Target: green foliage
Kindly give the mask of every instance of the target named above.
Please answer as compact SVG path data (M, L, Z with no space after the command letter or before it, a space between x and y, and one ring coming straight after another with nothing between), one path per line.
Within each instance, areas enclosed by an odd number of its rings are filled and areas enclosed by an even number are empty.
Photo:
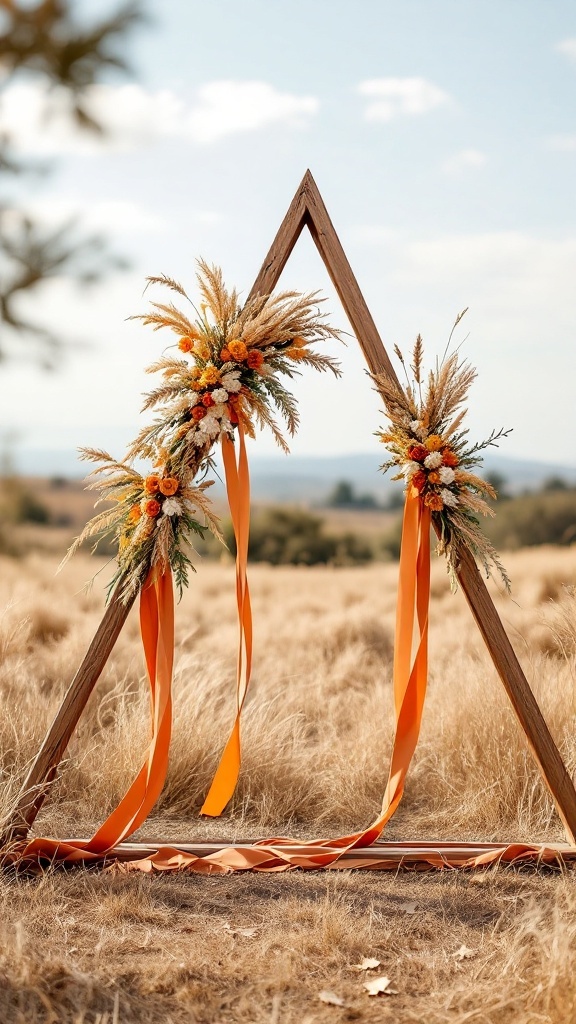
M8 526L26 523L32 523L42 525L48 525L51 520L50 511L25 485L17 476L8 476L1 479L0 494L0 520L5 532Z
M325 506L329 508L370 509L375 509L379 507L377 502L373 494L369 493L358 495L355 491L353 484L348 481L344 480L338 482L328 496L325 502Z
M301 565L332 564L341 565L362 563L372 560L373 554L370 545L353 533L347 533L337 536L329 535L324 532L324 523L322 519L304 510L279 507L257 511L252 518L249 549L249 559L274 565L291 564ZM235 554L235 543L231 524L225 524L224 536L230 550Z
M47 97L67 95L72 122L80 129L102 134L103 127L95 121L86 102L90 87L99 82L113 70L127 71L124 55L126 36L141 18L138 2L131 2L87 27L77 16L77 4L72 0L45 0L32 4L23 0L0 1L2 16L0 35L0 76L4 88L17 78L37 80L46 86ZM22 308L22 299L31 299L45 280L65 275L87 284L99 279L110 264L124 265L110 256L101 237L81 237L73 220L48 230L25 211L0 203L0 319L5 326L0 347L0 360L9 356L11 341L24 338L32 343L34 357L46 368L53 367L61 344L59 337L42 324L28 318ZM34 163L23 161L9 133L5 131L0 138L0 175L7 177L37 169Z
M524 495L508 501L500 507L496 506L497 515L492 521L484 523L484 529L492 541L501 549L514 549L542 544L568 545L576 542L576 489L548 489L547 487L538 493Z

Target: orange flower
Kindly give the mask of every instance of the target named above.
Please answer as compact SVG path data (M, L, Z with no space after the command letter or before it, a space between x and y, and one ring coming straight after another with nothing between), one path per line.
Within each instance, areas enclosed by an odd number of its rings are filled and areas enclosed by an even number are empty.
M428 474L428 480L430 484L436 485L440 483L440 477L438 472L433 471Z
M453 467L457 466L459 461L455 453L449 448L445 448L442 452L442 464L446 466Z
M228 349L232 357L236 361L243 361L247 359L248 355L248 350L245 343L239 340L233 340L228 343Z
M179 485L179 481L173 477L166 477L161 480L159 485L161 493L165 496L172 496L177 492Z
M202 402L204 406L208 408L214 406L215 404L214 400L212 396L208 391L202 397Z
M442 438L438 435L433 434L428 437L425 442L424 442L429 452L433 452L438 451L442 448L443 444Z
M444 506L444 503L440 495L433 492L429 492L429 493L425 495L424 502L426 506L430 508L431 511L441 511Z
M128 522L131 524L138 522L141 517L141 510L139 505L135 504L130 508L128 516Z
M261 351L257 350L252 350L248 355L247 360L247 364L250 369L256 370L260 369L264 362L264 357Z
M150 499L146 501L144 510L149 517L154 517L158 515L161 507L159 502L154 499Z
M228 347L224 347L220 353L220 358L223 363L227 362L232 361L232 356Z
M426 457L428 456L429 452L425 446L420 444L416 444L409 447L408 452L408 456L412 461L423 462Z
M419 493L423 490L424 486L426 485L427 479L426 475L424 471L420 470L412 477L411 481L412 485L416 488Z
M200 420L206 416L206 408L202 405L196 405L191 411L192 418L197 421Z
M214 365L209 365L203 371L200 378L200 384L204 387L218 383L220 379L220 372Z
M202 372L198 366L193 366L190 370L190 377L192 380L196 380L200 377L201 373Z
M182 352L187 353L191 351L193 343L191 338L188 336L184 336L180 338L178 343L178 347Z
M292 346L297 347L295 348L300 348L304 347L307 343L306 339L300 336L298 336L292 339Z
M286 355L290 358L295 361L305 358L306 354L305 350L302 348L293 347L286 351Z
M153 494L157 492L159 488L160 480L159 476L153 475L148 475L145 480L145 490L147 494Z

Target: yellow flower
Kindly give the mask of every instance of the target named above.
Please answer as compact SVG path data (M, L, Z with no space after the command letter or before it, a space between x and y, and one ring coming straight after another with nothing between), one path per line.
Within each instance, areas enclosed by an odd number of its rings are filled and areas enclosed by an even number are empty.
M202 387L210 386L217 383L220 379L220 372L216 367L209 365L204 370L200 378L199 382Z
M227 346L229 352L235 361L243 361L247 359L248 351L246 344L242 341L237 339L229 342Z
M444 443L442 439L439 435L433 435L428 436L424 443L426 447L430 452L434 452L438 451L443 447Z

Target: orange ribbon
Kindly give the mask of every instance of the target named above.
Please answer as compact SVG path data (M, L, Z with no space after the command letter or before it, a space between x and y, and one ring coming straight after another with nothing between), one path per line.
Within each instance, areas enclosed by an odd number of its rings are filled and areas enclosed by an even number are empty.
M99 857L131 835L144 821L154 806L162 790L167 772L172 720L171 689L174 647L174 601L171 570L157 576L152 569L140 593L140 626L151 693L152 734L147 758L136 778L120 802L89 841L78 843L64 843L54 840L38 838L29 843L22 856L55 856L68 860L91 859L90 854Z
M239 631L237 666L237 704L235 721L208 793L201 809L202 814L215 817L220 815L233 795L240 771L241 754L240 720L251 676L253 634L251 609L247 570L250 517L250 481L243 425L240 418L238 425L239 450L237 462L235 446L225 433L222 438L222 450L228 498L236 544L236 590Z

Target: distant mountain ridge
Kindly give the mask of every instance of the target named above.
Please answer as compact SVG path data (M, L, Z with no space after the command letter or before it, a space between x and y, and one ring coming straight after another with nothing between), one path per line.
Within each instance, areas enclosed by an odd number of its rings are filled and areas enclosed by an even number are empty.
M381 453L361 452L339 456L295 455L252 456L250 464L252 491L254 499L266 502L320 504L339 481L348 480L358 494L373 494L378 501L385 502L399 485L390 482L390 476L380 473ZM504 478L510 493L538 489L547 478L560 477L568 483L576 485L576 466L568 467L564 464L522 459L489 453L484 462L484 471L498 473ZM20 449L14 457L15 468L20 474L29 476L82 478L90 468L88 464L80 462L73 450L43 450ZM223 489L221 482L217 482L215 490L220 493Z

